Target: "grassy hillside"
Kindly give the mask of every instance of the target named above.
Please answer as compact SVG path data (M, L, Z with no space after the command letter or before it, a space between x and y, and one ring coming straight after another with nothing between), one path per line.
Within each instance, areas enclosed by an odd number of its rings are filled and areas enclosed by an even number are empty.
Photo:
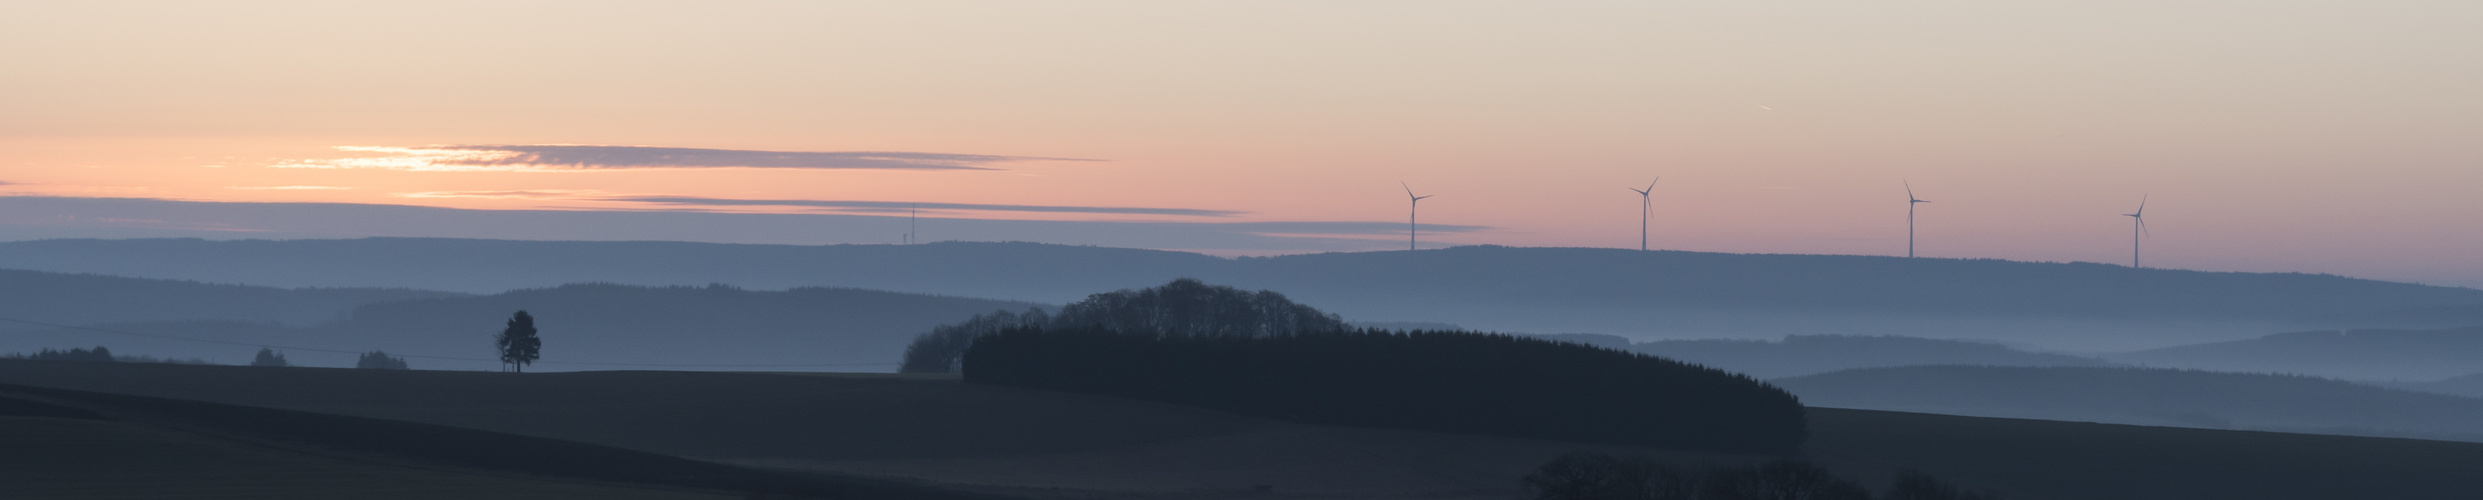
M267 442L184 426L171 426L138 420L117 412L108 420L91 409L30 401L14 390L0 395L0 497L15 499L124 498L411 499L447 498L500 499L572 498L577 499L736 499L727 492L582 481L559 477L529 476Z
M2413 392L2311 377L2132 368L1930 366L1863 369L1773 380L1809 405L1964 415L2158 425L2429 438L2483 441L2483 399Z
M1516 495L1516 478L1560 453L1576 450L1652 455L1686 463L1746 458L1447 434L1309 426L1115 399L968 385L945 379L899 376L660 372L506 374L0 362L0 382L173 396L470 427L774 467L912 478L997 492L1123 498L1508 498ZM2483 444L2090 424L1812 408L1813 441L1803 453L1846 477L1881 478L1899 468L1916 468L1972 486L1997 489L2016 499L2197 499L2468 498L2474 470L2483 470Z
M599 490L623 490L631 496L683 496L687 493L761 493L820 498L868 497L872 498L965 499L977 497L880 480L765 471L595 445L424 424L193 401L22 386L0 385L0 407L52 410L31 412L0 409L0 414L32 414L128 424L120 429L90 427L67 436L53 436L49 446L77 447L81 441L108 440L135 431L158 430L157 442L171 434L224 440L302 458L361 463L366 468L496 475L524 479L507 483L571 483L568 493L554 485L548 493L583 497ZM149 496L172 497L200 495L181 484L152 484ZM330 473L305 478L351 484L355 477ZM6 459L25 460L36 450L11 448ZM107 455L89 450L49 449L90 456ZM105 436L79 436L100 429Z
M2110 363L2096 359L2058 354L2023 351L1992 343L1885 336L1866 337L1858 336L1797 335L1778 341L1713 339L1646 342L1629 345L1626 349L1764 378L1777 378L1861 368L1926 365L2044 366L2103 366Z
M2180 346L2105 355L2107 359L2136 364L2224 371L2294 373L2362 380L2431 380L2483 372L2483 327L2426 330L2335 330L2286 333L2245 340Z
M2085 264L1817 255L1760 255L1566 248L1467 247L1413 252L1336 253L1227 260L1189 253L1020 243L798 246L635 242L573 242L376 238L353 240L247 241L161 240L51 240L0 244L0 266L303 286L383 285L486 292L587 281L672 285L731 284L764 289L804 286L836 286L1060 303L1105 290L1146 286L1185 276L1252 289L1273 289L1360 321L1447 321L1483 330L1621 333L1641 336L1776 337L1791 334L1886 334L1939 337L2096 339L2098 346L2235 339L2306 317L2414 308L2483 305L2483 291L2300 274L2216 273Z

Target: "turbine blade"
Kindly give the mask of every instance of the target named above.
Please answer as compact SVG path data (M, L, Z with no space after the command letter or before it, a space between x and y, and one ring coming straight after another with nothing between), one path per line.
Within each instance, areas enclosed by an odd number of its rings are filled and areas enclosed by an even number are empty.
M1910 181L1902 181L1906 183L1905 184L1906 191L1908 195L1910 200L1915 199L1915 194L1911 191L1910 186Z
M2151 237L2151 233L2144 223L2143 217L2136 217L2141 234L2147 237Z

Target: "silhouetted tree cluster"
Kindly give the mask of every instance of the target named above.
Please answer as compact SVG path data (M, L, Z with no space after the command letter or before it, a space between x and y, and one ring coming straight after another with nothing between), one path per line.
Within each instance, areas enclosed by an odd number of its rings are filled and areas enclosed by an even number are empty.
M1161 286L1096 294L1061 308L1057 314L1047 314L1037 308L1021 313L1002 311L977 316L961 323L940 326L920 336L909 346L899 372L916 373L950 373L956 371L961 356L977 337L1021 327L1070 328L1157 332L1162 335L1185 337L1272 337L1348 331L1352 328L1336 315L1294 302L1279 293L1265 290L1253 292L1227 286L1209 285L1193 278L1181 278Z
M976 337L1010 329L1046 326L1050 321L1049 316L1039 308L1029 308L1025 313L1014 313L1004 310L978 315L962 322L934 327L931 331L920 335L907 347L899 372L904 373L954 373L961 356Z
M1055 326L1093 328L1120 331L1145 331L1173 337L1226 337L1245 338L1274 337L1343 331L1350 328L1338 316L1296 303L1273 291L1250 292L1227 286L1208 285L1196 279L1182 278L1160 286L1136 290L1123 290L1092 295L1081 301L1064 306L1052 319Z
M117 361L113 354L105 347L98 346L90 350L86 349L73 348L65 350L44 349L34 354L25 356L25 359L38 360L104 362L112 362Z
M963 356L964 379L971 382L1154 400L1298 421L1722 451L1780 453L1794 449L1806 436L1803 408L1792 394L1745 376L1635 353L1503 335L1460 332L1393 332L1370 330L1288 335L1202 335L1087 327L1051 328L1024 326L976 338Z
M270 348L264 348L256 354L250 366L261 367L285 367L290 365L282 353L274 351Z
M495 336L495 342L500 353L500 360L514 371L522 372L523 366L539 359L541 343L531 315L523 309L515 313L507 322L504 331Z
M1603 454L1574 453L1555 459L1521 479L1534 500L1999 500L2001 496L1986 491L1964 490L1917 471L1902 471L1888 490L1876 496L1856 482L1835 477L1826 470L1802 460L1779 460L1748 466L1686 468L1643 457L1619 458Z
M360 355L355 368L364 369L406 370L410 367L403 358L388 355L383 351L377 350Z

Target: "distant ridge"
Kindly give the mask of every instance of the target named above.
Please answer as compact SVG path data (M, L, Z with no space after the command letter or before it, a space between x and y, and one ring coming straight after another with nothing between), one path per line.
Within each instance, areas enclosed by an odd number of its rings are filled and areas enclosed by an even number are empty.
M2166 369L2063 367L1918 366L1862 369L1771 380L1811 406L2145 425L2475 441L2483 441L2483 399L2399 390L2314 377Z
M2301 374L2374 381L2387 380L2424 381L2483 372L2483 327L2418 330L2380 329L2302 331L2269 335L2251 339L2181 346L2105 355L2106 359L2151 366L2169 366L2224 371Z
M2022 351L1992 343L1885 336L1860 337L1856 336L1796 335L1777 341L1739 340L1681 340L1640 343L1629 346L1629 350L1741 373L1764 379L1814 374L1861 368L1928 365L2033 366L2108 366L2108 361L2061 354Z
M74 325L175 320L221 320L288 324L296 326L341 319L345 311L363 304L404 300L461 296L465 294L400 288L286 288L222 283L244 283L250 280L204 280L218 283L171 279L157 279L0 269L0 317ZM29 327L22 324L0 323L0 330Z
M1611 333L1639 337L1778 337L1795 334L1893 335L2071 342L2070 348L2143 348L2262 335L2305 317L2483 304L2483 291L2294 273L2243 273L2142 269L2100 264L1822 255L1761 255L1575 248L1462 247L1439 250L1317 254L1231 259L1179 252L1022 243L797 246L658 242L578 242L394 238L341 240L43 240L0 244L0 267L300 286L392 286L482 292L592 281L654 285L727 283L759 290L826 285L1062 304L1101 291L1147 286L1183 276L1281 292L1361 321L1435 321L1484 330Z

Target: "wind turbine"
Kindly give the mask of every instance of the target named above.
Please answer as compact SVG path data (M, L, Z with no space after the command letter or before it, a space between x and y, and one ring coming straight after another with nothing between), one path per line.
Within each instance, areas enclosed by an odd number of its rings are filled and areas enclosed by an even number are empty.
M1908 258L1915 258L1915 206L1921 203L1926 203L1929 201L1916 198L1910 187L1910 181L1905 181L1905 185L1909 199L1908 222Z
M2142 268L2140 257L2140 243L2148 233L2144 224L2143 213L2146 204L2147 196L2142 194L2142 202L2138 209L2135 213L2121 215L2134 218L2133 241L2133 268Z
M1420 200L1431 197L1436 195L1415 196L1410 187L1401 181L1401 187L1404 187L1410 199L1409 214L1409 250L1415 250L1418 231L1418 227L1416 224L1416 214Z
M1632 188L1628 189L1642 195L1641 251L1648 251L1647 238L1647 226L1648 219L1651 213L1651 202L1650 193L1657 180L1660 181L1660 177L1650 181L1650 185L1646 189Z

